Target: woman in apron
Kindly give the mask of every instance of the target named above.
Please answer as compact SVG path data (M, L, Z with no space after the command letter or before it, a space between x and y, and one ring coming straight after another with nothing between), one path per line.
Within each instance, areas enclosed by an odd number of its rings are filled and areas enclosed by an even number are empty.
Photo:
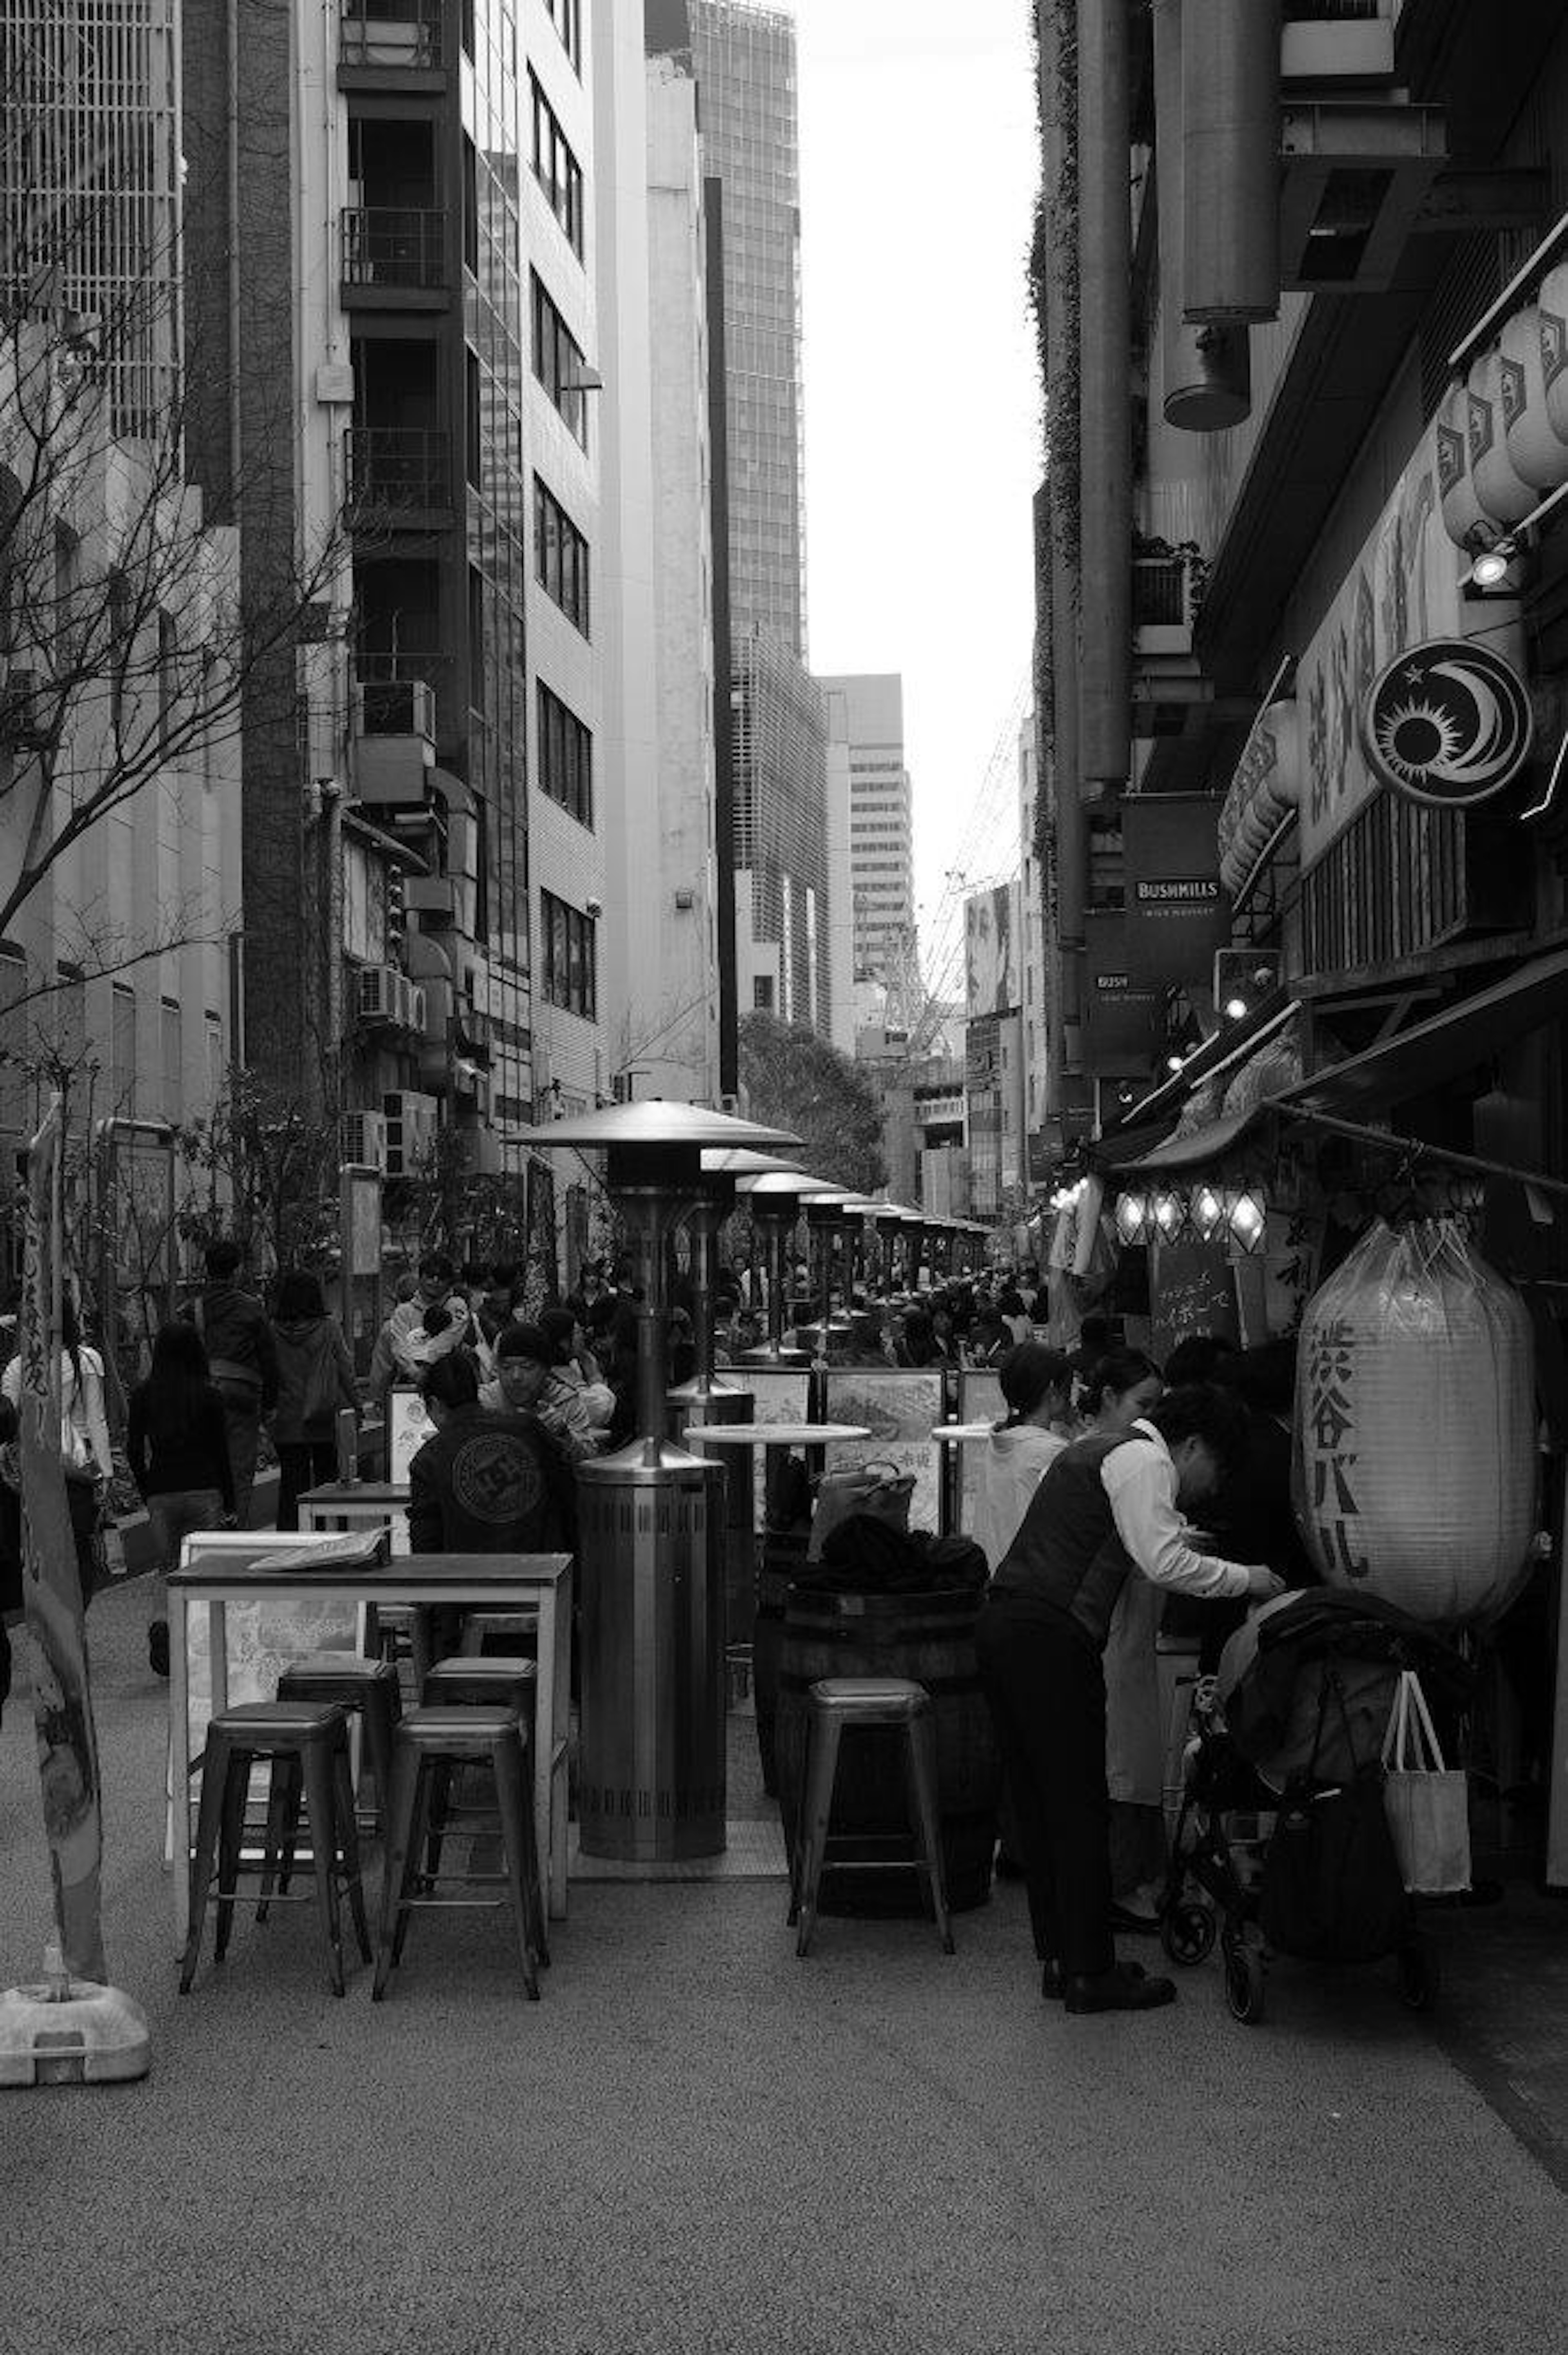
M1115 1607L1103 1661L1107 1696L1107 1771L1110 1803L1112 1924L1124 1931L1154 1931L1166 1864L1163 1795L1165 1740L1160 1720L1156 1643L1165 1595L1149 1578L1128 1577ZM1086 1406L1093 1430L1122 1433L1156 1403L1165 1387L1157 1367L1141 1352L1122 1349L1107 1356L1089 1376Z

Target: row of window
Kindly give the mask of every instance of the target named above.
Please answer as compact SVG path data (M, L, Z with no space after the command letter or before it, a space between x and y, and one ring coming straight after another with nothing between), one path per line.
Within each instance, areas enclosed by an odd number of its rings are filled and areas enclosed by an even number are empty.
M580 260L584 251L584 183L582 170L536 77L530 71L533 137L532 170L571 246Z
M537 682L536 774L540 789L588 828L593 826L592 732L542 680Z
M590 1020L597 1019L597 948L594 921L547 890L540 890L542 943L541 986L546 1002Z
M535 474L534 506L536 580L586 639L590 634L589 546L586 538L539 476Z

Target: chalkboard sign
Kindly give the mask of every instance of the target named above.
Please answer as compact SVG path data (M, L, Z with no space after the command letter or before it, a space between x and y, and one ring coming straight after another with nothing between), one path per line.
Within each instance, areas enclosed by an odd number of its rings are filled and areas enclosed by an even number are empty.
M1150 1276L1151 1355L1162 1367L1178 1342L1192 1335L1211 1333L1234 1341L1239 1335L1234 1280L1225 1244L1191 1240L1166 1242L1157 1238L1152 1245Z

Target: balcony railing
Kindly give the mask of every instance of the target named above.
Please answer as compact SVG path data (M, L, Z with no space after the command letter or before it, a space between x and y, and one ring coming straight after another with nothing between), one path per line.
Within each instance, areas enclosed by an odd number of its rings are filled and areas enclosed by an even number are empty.
M448 282L445 235L446 214L440 208L344 208L341 216L342 274L345 285L420 290L442 288Z
M339 53L341 64L355 67L385 67L428 70L441 64L441 0L343 0Z
M394 510L443 508L451 504L450 437L445 431L414 428L357 426L346 430L344 442L350 502L355 508Z
M1191 606L1188 562L1183 557L1136 557L1133 561L1133 619L1135 627L1185 627L1191 621Z

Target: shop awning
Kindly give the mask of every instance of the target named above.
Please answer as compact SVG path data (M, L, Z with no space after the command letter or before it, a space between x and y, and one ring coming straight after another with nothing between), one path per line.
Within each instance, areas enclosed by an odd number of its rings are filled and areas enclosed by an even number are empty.
M1490 1059L1520 1036L1568 1013L1568 948L1563 948L1518 968L1510 976L1346 1060L1319 1071L1298 1086L1282 1092L1280 1101L1286 1107L1350 1114L1375 1114L1423 1093Z
M1264 1124L1274 1106L1266 1100L1245 1110L1192 1130L1171 1134L1164 1142L1129 1160L1116 1160L1112 1165L1123 1178L1135 1174L1188 1170L1213 1165Z

